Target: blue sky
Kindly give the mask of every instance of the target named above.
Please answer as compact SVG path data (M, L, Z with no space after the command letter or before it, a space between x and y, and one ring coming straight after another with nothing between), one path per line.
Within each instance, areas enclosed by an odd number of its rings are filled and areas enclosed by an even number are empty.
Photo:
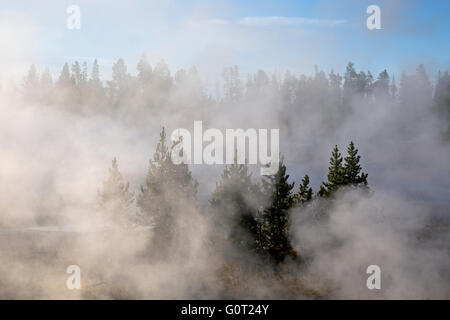
M57 73L65 61L99 59L103 74L108 77L112 63L120 57L126 58L131 73L135 73L135 63L144 51L153 65L163 57L173 69L195 65L209 79L220 76L220 70L226 66L237 64L243 75L261 68L269 72L284 72L287 68L296 73L312 74L315 64L326 71L335 70L342 73L348 61L353 61L358 69L370 70L376 75L385 68L398 76L402 70L412 70L420 63L424 63L432 77L440 70L450 69L450 0L421 1L405 0L368 1L364 0L348 0L220 1L131 0L125 1L101 0L71 0L11 1L1 0L0 11L0 72L16 71L31 63L36 63L39 67L50 66L53 73ZM381 30L367 30L366 25L366 7L375 3L381 7ZM81 30L68 30L66 26L66 8L72 4L79 5L81 12Z

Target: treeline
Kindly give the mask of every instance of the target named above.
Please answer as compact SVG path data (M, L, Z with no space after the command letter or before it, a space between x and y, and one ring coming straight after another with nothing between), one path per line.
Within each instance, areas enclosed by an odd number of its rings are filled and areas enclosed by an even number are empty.
M322 130L334 132L353 109L364 107L368 110L376 110L378 104L388 104L395 108L404 108L405 112L416 107L426 112L434 111L444 123L442 131L450 138L450 78L448 71L439 75L434 90L424 68L421 64L413 74L403 74L398 85L395 78L385 69L375 76L369 71L357 71L353 63L349 62L343 75L332 71L328 74L316 67L314 75L310 76L301 75L297 76L287 71L282 75L276 73L269 75L261 70L243 77L237 66L225 68L222 74L222 81L216 83L216 93L207 93L195 67L188 70L181 69L172 74L165 62L161 61L152 67L144 54L136 66L136 76L131 75L123 59L119 59L113 64L111 80L101 81L99 66L96 59L89 70L86 62L81 64L76 60L70 67L67 62L63 67L57 79L53 79L48 69L40 73L33 64L23 82L23 94L29 100L83 114L101 113L122 118L140 118L144 115L154 116L174 111L203 117L211 112L211 107L217 106L219 110L225 110L231 105L246 107L250 103L257 105L266 104L277 107L280 111L278 120L289 127L295 129L299 117L306 117L316 114L320 115L326 125L322 126Z
M219 241L225 241L243 250L252 252L277 264L283 262L287 257L302 259L291 244L290 233L292 209L308 205L312 200L332 201L337 190L341 188L353 188L369 191L367 180L368 175L361 171L360 157L353 141L348 145L346 157L342 157L337 145L332 151L327 178L322 184L319 191L315 193L309 184L309 176L305 175L297 189L294 182L290 183L286 166L281 159L277 174L263 177L260 181L255 182L246 164L232 164L225 167L221 177L212 193L208 206L202 209L196 198L198 184L186 164L174 164L170 158L171 148L168 144L165 130L163 129L153 157L149 162L145 185L136 193L129 189L129 185L119 171L116 158L112 162L112 166L109 170L109 178L104 182L99 194L100 209L109 222L121 228L140 226L151 226L153 231L153 252L163 256L171 251L171 246L176 244L177 238L183 227L178 221L190 222L179 218L191 210L202 211L204 215L213 221L212 225L216 228L213 233Z
M46 105L54 105L72 112L83 114L102 113L112 116L120 116L131 113L132 111L167 112L169 107L182 100L186 102L183 106L194 108L206 107L209 103L209 99L204 92L197 70L193 66L189 71L179 70L172 77L167 64L161 60L153 69L144 54L137 66L137 75L133 76L128 72L128 68L123 59L119 59L113 64L111 80L105 81L101 80L99 63L95 59L90 70L86 62L80 63L76 60L71 66L66 62L57 78L53 80L48 68L40 74L33 64L23 82L23 94L26 99Z

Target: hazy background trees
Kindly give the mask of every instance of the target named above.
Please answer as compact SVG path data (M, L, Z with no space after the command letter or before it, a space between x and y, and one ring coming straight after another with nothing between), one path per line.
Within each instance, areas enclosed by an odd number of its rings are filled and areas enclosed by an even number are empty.
M412 116L417 122L423 113L428 113L432 107L441 117L444 134L448 136L449 114L449 81L448 71L437 76L435 89L432 85L423 65L419 66L414 74L402 74L398 88L394 77L384 68L375 78L370 71L357 71L354 64L349 62L343 75L331 71L328 75L316 66L312 76L300 75L296 76L287 70L282 78L278 72L271 75L260 69L253 74L241 75L237 66L228 67L223 70L221 84L223 88L219 96L207 91L195 67L188 70L181 69L172 74L166 62L162 60L152 66L143 54L134 71L129 68L123 59L119 59L113 64L111 80L102 81L98 63L96 59L89 68L88 63L75 61L70 65L65 63L55 83L47 67L39 73L35 65L31 66L29 71L23 82L23 94L27 100L44 104L51 104L78 114L105 114L134 125L145 125L142 115L163 118L165 114L174 111L191 120L198 118L205 120L210 119L215 111L246 109L248 104L270 104L278 111L277 122L288 130L294 130L300 118L312 118L319 119L318 130L324 134L333 134L351 113L360 108L376 108L377 104L390 104L394 108L403 108L410 112L398 126L403 126L405 135L410 134Z

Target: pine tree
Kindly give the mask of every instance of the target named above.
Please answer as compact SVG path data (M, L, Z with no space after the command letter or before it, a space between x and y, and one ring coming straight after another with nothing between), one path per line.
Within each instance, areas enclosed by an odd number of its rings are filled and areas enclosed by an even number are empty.
M112 71L112 80L108 82L108 88L109 98L111 103L116 106L120 105L124 100L128 82L129 76L127 72L127 67L123 59L121 57L117 62L113 64Z
M147 58L145 54L143 54L140 60L137 65L136 69L138 70L138 77L141 82L144 86L149 84L151 80L152 73L152 69L150 65L147 60Z
M88 79L88 68L86 60L85 62L83 62L80 78L80 84L83 88L84 87L87 85Z
M245 248L254 249L256 244L256 238L257 224L255 217L257 212L256 201L260 192L258 185L252 183L251 175L248 171L248 165L235 163L225 167L220 182L216 183L216 188L213 192L210 202L213 211L216 215L218 227L222 229L230 228L224 232L229 232L229 236L233 242Z
M109 178L103 184L103 189L98 192L100 200L100 207L102 212L110 222L123 226L128 224L134 220L134 202L135 200L134 193L129 190L129 183L125 181L119 170L116 158L112 159L112 165L109 171Z
M82 80L82 74L80 65L78 61L75 61L72 66L72 81L75 85L79 86L81 84Z
M327 182L323 182L320 188L319 195L323 197L328 197L341 186L350 185L354 186L367 185L367 179L368 175L364 173L361 173L361 166L359 165L360 157L358 151L355 147L353 142L351 141L347 150L348 154L343 163L343 159L338 149L337 144L334 148L330 160L330 166L328 169Z
M164 127L160 134L160 138L152 160L150 160L149 167L147 174L145 187L141 187L141 192L137 199L137 203L143 216L144 223L153 225L155 241L157 247L169 246L174 238L177 234L177 228L175 224L176 214L180 214L190 206L195 204L195 199L198 185L188 168L187 164L182 164L176 165L172 162L166 140L166 135Z
M375 95L378 98L384 98L389 96L389 92L390 80L389 75L386 69L378 75L377 81L373 84Z
M48 104L52 102L53 96L52 97L53 84L53 80L48 67L46 68L45 68L41 75L40 80L39 100L44 103Z
M401 84L399 92L399 100L402 106L410 109L415 107L419 107L418 111L419 110L427 110L432 104L432 88L427 74L423 65L419 65L414 75L410 75L402 74Z
M313 189L309 186L310 180L308 175L305 175L303 179L302 178L302 183L299 188L299 192L298 193L294 195L295 201L297 203L302 203L302 204L312 199L313 193Z
M358 154L358 149L355 148L353 141L351 141L347 150L348 156L344 160L345 164L344 165L344 183L349 184L355 186L362 184L367 186L367 180L368 174L361 173L361 166L359 165L360 157Z
M68 64L66 63L65 63L60 74L57 84L60 87L66 88L68 87L72 84L71 77Z
M262 250L266 253L277 263L283 262L287 256L297 256L289 240L289 232L290 222L289 211L294 203L294 198L292 191L295 183L288 183L289 175L286 174L286 167L283 163L283 159L281 159L278 172L272 176L266 176L263 182L263 193L267 199L271 199L271 203L261 214L258 218L260 238L257 239Z
M225 68L222 75L224 82L224 92L225 98L229 101L238 101L242 96L242 87L241 82L239 78L239 70L237 66Z
M447 70L441 77L440 73L438 79L436 86L434 97L433 106L434 111L435 111L443 122L443 133L445 138L450 139L450 76Z
M348 107L350 105L352 97L356 93L358 84L358 75L356 71L352 62L349 62L346 68L346 73L344 74L343 95L343 100L344 106Z
M430 106L431 105L432 97L432 87L430 81L423 64L420 64L416 71L417 87L419 89L420 89L419 93L423 96L425 104L424 107Z
M24 82L25 86L37 86L38 84L39 79L37 70L35 65L33 64L32 64L28 72L28 74Z
M90 82L91 86L96 86L101 87L100 74L99 69L99 65L97 61L97 59L95 59L92 66L91 74L89 82Z
M26 77L25 78L23 83L24 95L26 98L34 100L37 96L38 95L39 83L39 78L37 70L34 64L32 64L30 68Z
M332 192L336 191L339 187L345 184L345 171L342 163L343 159L336 144L332 152L332 156L330 159L330 166L328 169L327 182L323 182L320 188L319 195L325 197L330 196Z
M46 68L45 68L41 75L40 80L41 87L48 88L52 87L53 83L53 80L48 67Z
M371 97L373 92L374 79L373 76L369 70L366 75L365 78L363 76L364 85L363 89L365 98L366 97ZM365 74L363 73L362 73L363 75Z
M169 90L172 86L172 79L169 68L167 64L164 60L161 60L161 61L157 63L153 71L153 79L152 79L154 84L157 89L165 91Z

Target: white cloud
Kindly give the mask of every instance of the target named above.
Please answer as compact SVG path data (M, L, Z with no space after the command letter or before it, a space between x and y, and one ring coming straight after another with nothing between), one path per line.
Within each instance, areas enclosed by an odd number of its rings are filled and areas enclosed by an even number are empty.
M197 26L216 26L235 25L251 27L263 27L286 26L321 26L332 27L341 24L346 23L346 20L333 19L335 20L323 19L296 17L274 16L250 16L235 20L231 20L215 18L196 20L190 20L189 24Z
M194 26L213 25L221 26L222 25L227 25L231 23L231 22L225 19L215 18L212 18L208 19L199 19L189 20L188 23L189 25Z
M344 20L332 20L311 18L297 17L274 16L270 16L254 17L248 16L250 17L245 17L239 20L238 24L242 25L255 27L266 26L295 26L304 25L327 26L333 26L347 22Z

